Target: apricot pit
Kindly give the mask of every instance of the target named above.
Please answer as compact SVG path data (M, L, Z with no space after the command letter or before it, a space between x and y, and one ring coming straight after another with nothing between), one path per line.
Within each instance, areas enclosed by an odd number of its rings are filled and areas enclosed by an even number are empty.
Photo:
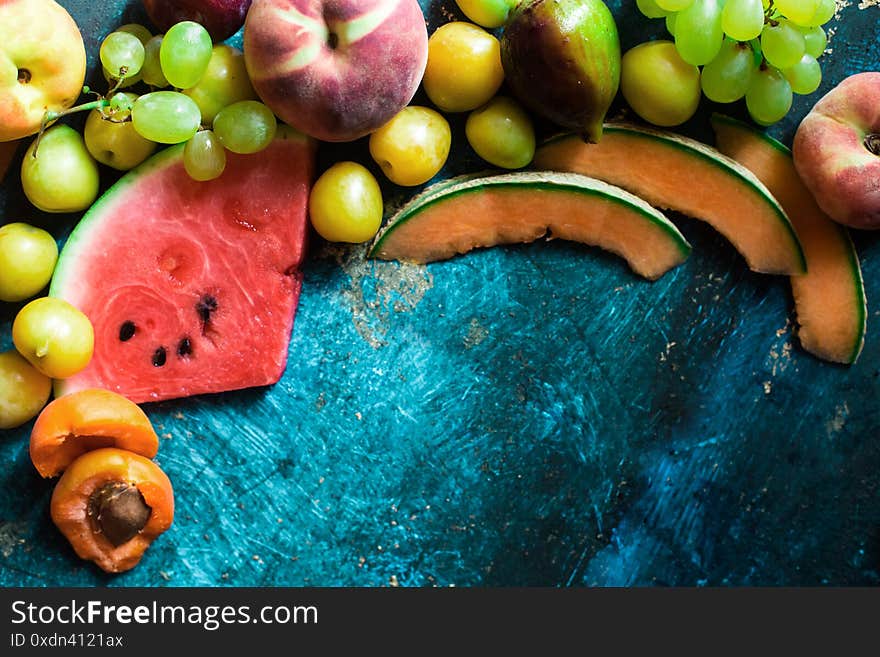
M149 519L152 510L145 502L143 496L137 488L124 482L109 482L92 493L89 500L87 513L93 524L93 530L102 534L116 547L129 541L143 529Z

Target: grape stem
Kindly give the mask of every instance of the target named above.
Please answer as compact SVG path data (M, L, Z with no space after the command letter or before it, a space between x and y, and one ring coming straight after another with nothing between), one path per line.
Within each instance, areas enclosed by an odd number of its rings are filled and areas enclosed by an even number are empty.
M774 4L773 0L770 0L767 7L765 11L765 24L768 24L773 27L777 27L779 24L778 20L775 20L774 16L775 12Z
M59 112L47 111L44 116L43 121L44 126L61 118L70 114L82 111L89 111L93 109L102 109L110 106L110 101L106 98L99 98L99 99L78 105Z
M864 144L868 151L869 151L875 155L880 156L880 133L873 133L867 135L864 141Z
M121 86L123 82L123 79L119 78L116 82L112 88L108 91L108 96L112 96L116 91L118 91Z
M41 138L50 124L65 116L82 111L87 111L109 107L110 101L106 98L102 97L94 101L75 106L59 112L52 111L48 111L44 114L39 132L36 139L33 152L32 157L36 158Z

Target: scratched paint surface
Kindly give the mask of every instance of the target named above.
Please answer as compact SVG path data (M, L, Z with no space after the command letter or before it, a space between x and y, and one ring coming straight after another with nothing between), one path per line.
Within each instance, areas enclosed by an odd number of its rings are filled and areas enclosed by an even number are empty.
M828 365L804 353L796 342L788 281L750 273L728 243L699 221L674 217L695 248L690 260L654 284L639 280L614 256L563 242L491 249L422 268L363 260L363 249L324 246L317 242L307 265L286 375L273 387L146 406L162 438L157 460L174 482L177 510L174 527L155 543L135 571L109 577L78 559L47 516L52 483L40 480L27 458L29 425L0 435L0 585L83 585L682 585L877 584L880 580L880 310L880 235L855 234L869 300L868 337L859 363L849 368ZM877 3L843 3L825 61L822 93L851 73L880 66ZM115 25L143 18L140 2L64 0L85 33L92 66L100 38ZM27 206L12 175L0 195L3 221L26 220L48 227L62 241L76 218L44 216ZM660 21L647 24L631 2L609 2L619 22L623 48L662 34ZM456 147L443 176L482 166L466 146L460 117L452 120ZM798 99L791 117L771 131L786 142L816 96ZM343 156L369 162L365 143L323 148L321 164ZM424 6L432 28L460 14L449 1ZM708 140L708 103L684 131ZM9 330L17 305L2 308L0 348L10 347ZM391 203L405 199L403 189L386 187Z

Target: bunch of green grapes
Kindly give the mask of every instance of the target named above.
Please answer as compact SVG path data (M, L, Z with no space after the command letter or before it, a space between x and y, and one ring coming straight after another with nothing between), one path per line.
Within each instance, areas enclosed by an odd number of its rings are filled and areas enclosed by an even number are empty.
M818 59L825 50L827 39L823 26L834 17L836 9L835 0L636 0L639 10L648 18L665 18L667 29L674 36L676 48L683 59L696 66L702 66L701 85L706 97L716 102L731 103L744 97L752 119L762 125L770 125L784 118L791 107L794 93L802 95L813 93L820 86L822 75Z
M106 37L100 46L100 59L111 90L96 104L94 120L88 123L85 135L86 146L97 158L108 139L104 131L121 132L112 140L117 150L114 154L116 168L128 169L138 164L151 153L156 144L184 144L184 166L194 180L209 180L219 176L226 166L226 152L255 153L268 146L275 134L277 123L273 112L258 100L248 78L241 53L228 45L213 46L208 30L196 22L184 21L173 26L163 35L153 36L144 26L133 24L123 26ZM130 91L139 81L151 89L139 95Z

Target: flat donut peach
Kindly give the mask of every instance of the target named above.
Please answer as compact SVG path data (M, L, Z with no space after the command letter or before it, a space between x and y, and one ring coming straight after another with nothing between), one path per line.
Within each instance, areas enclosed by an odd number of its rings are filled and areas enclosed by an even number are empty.
M880 72L865 72L848 77L819 101L799 126L793 145L794 162L798 173L824 212L841 224L860 229L880 229Z

